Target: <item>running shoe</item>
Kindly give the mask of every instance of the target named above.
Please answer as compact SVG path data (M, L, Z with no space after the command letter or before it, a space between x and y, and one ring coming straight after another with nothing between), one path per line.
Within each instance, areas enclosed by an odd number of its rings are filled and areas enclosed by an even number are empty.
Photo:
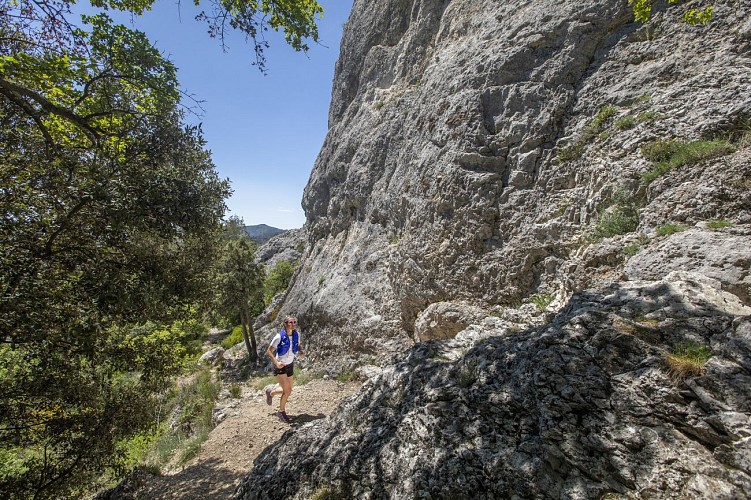
M281 411L277 413L281 421L285 423L289 423L290 421L290 420L285 411Z
M265 391L266 397L266 401L267 405L272 405L272 398L271 389L266 389Z

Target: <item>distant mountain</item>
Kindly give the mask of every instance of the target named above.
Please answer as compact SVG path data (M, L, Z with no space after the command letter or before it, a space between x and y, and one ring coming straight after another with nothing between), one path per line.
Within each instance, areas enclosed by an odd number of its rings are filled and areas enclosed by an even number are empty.
M258 225L244 226L245 231L252 240L259 244L263 244L264 243L274 236L286 232L286 230L281 229L269 226L265 224L260 224Z

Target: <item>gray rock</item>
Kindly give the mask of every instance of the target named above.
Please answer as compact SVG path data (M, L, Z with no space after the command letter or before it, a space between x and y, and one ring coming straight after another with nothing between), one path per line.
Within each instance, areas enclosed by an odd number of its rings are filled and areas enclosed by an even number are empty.
M624 270L629 279L644 279L648 280L661 279L672 271L680 270L697 272L719 281L724 289L736 295L747 305L751 305L751 258L750 233L745 230L737 231L725 230L721 232L698 228L691 229L665 237L650 245L648 252L640 252L628 261Z
M199 359L198 363L201 364L217 365L222 363L224 359L224 354L225 350L221 347L216 347L204 353Z
M447 339L451 338L471 324L480 322L487 314L480 308L464 304L445 302L432 303L419 314L415 322L415 340Z
M750 439L751 334L747 249L751 247L751 148L741 144L730 154L682 165L646 183L642 176L654 167L641 148L652 140L739 137L751 111L749 20L751 4L716 2L714 21L699 29L677 21L685 5L661 5L648 25L633 23L629 3L601 0L571 2L356 0L345 28L332 94L328 134L303 195L306 246L278 314L295 314L303 326L311 362L330 374L373 363L384 368L332 417L299 428L262 453L236 493L239 498L308 498L327 494L347 498L475 498L751 498ZM685 344L705 346L712 355L693 377L679 378L666 356ZM618 211L622 191L637 217L610 234L602 227ZM559 299L543 313L524 301L541 292ZM657 230L668 222L689 230L661 238ZM733 227L710 231L709 220L727 220Z
M331 494L352 498L465 498L469 490L474 498L600 498L607 496L666 499L688 494L693 498L748 498L751 494L751 384L751 370L736 361L740 355L732 345L714 351L702 375L678 379L670 371L664 356L684 341L714 346L746 329L751 311L733 295L721 290L717 281L684 272L656 282L628 282L574 295L550 322L519 332L495 330L466 344L463 354L453 360L442 357L443 347L461 340L423 341L408 351L404 360L386 368L329 418L289 433L259 456L251 474L239 484L236 498L311 498L325 485ZM648 318L662 318L654 326Z
M748 272L743 273L743 248L749 248L751 216L751 148L741 149L730 155L674 169L646 186L639 178L653 166L641 153L641 146L652 140L675 138L686 140L738 132L738 126L751 112L750 52L739 45L751 13L747 4L715 6L715 18L709 28L691 28L676 20L684 6L671 6L658 12L649 25L635 24L628 3L603 0L556 3L461 0L446 4L416 0L358 0L346 25L332 93L328 133L303 195L306 243L297 272L280 312L295 314L307 324L311 346L324 359L346 352L384 361L419 338L417 320L432 303L462 303L485 310L519 303L540 291L559 296L623 280L627 245L642 245L628 272L652 280L678 268L663 260L654 270L646 264L654 252L675 254L686 239L640 241L635 233L594 241L594 228L612 208L614 193L624 188L638 205L639 233L649 235L667 221L691 227L711 219L729 219L737 232L720 248L741 248L725 270L719 251L695 257L691 269L706 270L746 301ZM599 111L610 105L615 115L590 134ZM565 161L559 156L564 147L580 144L581 154ZM705 239L710 246L727 235L722 231ZM625 118L634 120L631 128L615 125Z

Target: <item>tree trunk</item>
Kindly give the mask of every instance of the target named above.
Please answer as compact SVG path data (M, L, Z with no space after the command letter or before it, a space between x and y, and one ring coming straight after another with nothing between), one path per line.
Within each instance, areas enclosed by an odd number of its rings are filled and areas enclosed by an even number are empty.
M249 359L255 363L258 358L255 338L252 331L252 325L250 325L249 311L246 306L241 307L240 316L243 335L246 347L249 353Z

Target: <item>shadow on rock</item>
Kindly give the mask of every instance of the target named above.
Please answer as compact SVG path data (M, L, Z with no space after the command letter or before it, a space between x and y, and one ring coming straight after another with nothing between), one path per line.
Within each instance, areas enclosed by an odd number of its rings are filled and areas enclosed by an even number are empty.
M627 283L574 295L548 324L519 332L488 329L480 339L422 342L410 349L405 360L389 368L328 419L289 433L258 457L253 470L234 493L241 498L304 498L325 492L347 497L394 498L465 498L468 491L476 498L598 498L610 494L673 498L686 494L693 497L740 498L751 496L751 447L746 436L751 435L751 393L749 309L711 280L678 273L661 282ZM712 357L699 376L677 380L664 361L676 345L693 343L711 347ZM460 354L447 357L447 344Z

